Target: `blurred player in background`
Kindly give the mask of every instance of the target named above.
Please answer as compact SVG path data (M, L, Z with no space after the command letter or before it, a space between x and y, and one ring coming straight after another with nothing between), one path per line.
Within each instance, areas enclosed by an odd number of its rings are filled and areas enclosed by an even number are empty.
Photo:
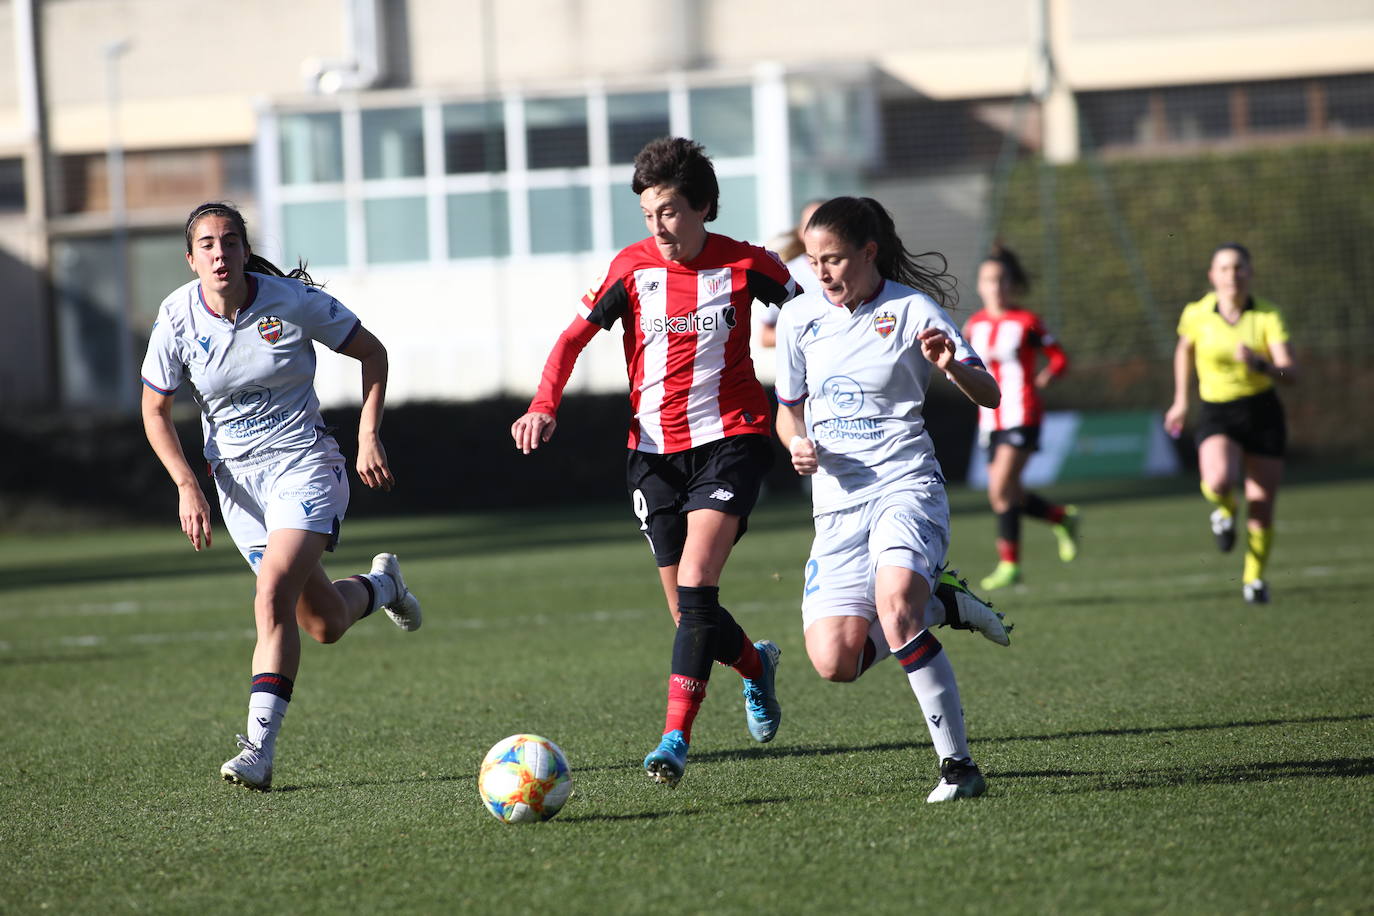
M243 217L231 205L215 202L196 207L186 222L187 263L198 278L173 292L161 303L143 364L142 417L148 441L178 488L181 528L197 551L212 544L209 506L180 445L171 416L175 393L187 382L203 416L204 454L213 475L226 528L257 577L254 606L257 640L253 655L247 733L237 737L241 752L222 766L221 775L229 782L265 792L271 785L276 739L293 690L301 653L299 626L323 644L337 641L352 625L381 607L405 631L421 624L420 602L406 588L395 555L378 554L369 573L331 582L319 561L337 543L349 496L344 457L321 416L314 386L315 340L361 363L363 396L356 471L366 486L390 490L395 482L379 437L388 370L386 349L344 305L320 290L302 268L287 275L251 250Z
M852 681L892 648L923 711L940 765L940 779L926 801L937 802L982 795L986 784L969 751L959 693L951 663L931 630L930 602L949 543L949 512L943 477L921 414L933 369L938 369L973 402L991 408L999 403L999 387L942 308L953 288L944 269L929 270L905 249L886 210L872 198L840 197L821 205L809 221L804 235L808 260L817 276L822 296L809 296L784 309L778 325L777 429L799 474L815 475L812 491L816 535L805 571L802 606L807 652L817 672L829 680ZM1003 645L1009 641L999 619L980 601L962 605L980 616L962 621Z
M719 600L719 580L733 546L743 534L774 454L768 434L770 407L750 357L751 306L755 299L778 306L798 295L799 287L774 253L706 231L706 223L716 218L719 192L713 165L700 145L683 138L661 138L637 153L632 188L639 198L649 237L622 250L582 301L579 313L555 343L528 411L511 426L515 445L527 454L549 440L556 427L555 413L577 357L597 332L621 324L634 416L628 441L627 484L634 513L654 555L667 603L677 626L671 661L666 718L661 741L645 758L644 767L654 780L674 787L684 772L692 732L714 661L729 665L743 676L747 727L756 741L771 741L782 717L774 686L779 650L771 641L752 642Z
M1029 290L1029 279L1013 251L999 246L980 265L976 286L984 307L969 318L964 327L964 336L999 384L1002 394L1000 406L979 408L980 444L987 449L987 490L990 505L997 518L997 549L1000 561L992 573L981 580L981 589L994 591L1020 582L1020 532L1022 515L1049 522L1056 536L1061 560L1068 563L1076 557L1078 517L1076 507L1052 504L1036 493L1024 489L1021 478L1027 462L1038 448L1044 409L1038 391L1063 374L1069 364L1065 352L1036 315L1017 303ZM1038 355L1044 354L1048 363L1037 371Z
M808 283L814 285L814 277L807 262L802 234L811 216L824 201L820 199L813 199L804 204L800 212L798 226L770 241L766 247L778 253L796 282L805 290ZM780 308L768 304L760 313L760 328L759 343L765 347L775 347L776 327Z
M1180 436L1188 410L1192 369L1196 366L1201 404L1196 435L1202 494L1214 508L1209 521L1219 549L1227 553L1234 547L1236 502L1233 493L1235 468L1242 468L1247 509L1246 545L1241 592L1246 603L1268 603L1269 591L1263 576L1272 545L1275 503L1282 474L1286 439L1285 416L1274 383L1293 384L1299 371L1290 351L1286 326L1277 305L1251 295L1253 271L1249 250L1237 243L1226 243L1213 252L1208 275L1213 291L1184 308L1178 326L1179 338L1174 357L1175 395L1164 422L1171 436Z

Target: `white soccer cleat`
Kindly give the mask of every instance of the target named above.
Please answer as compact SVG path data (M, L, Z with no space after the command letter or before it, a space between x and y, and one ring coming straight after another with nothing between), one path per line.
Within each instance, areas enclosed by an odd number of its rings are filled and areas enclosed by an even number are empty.
M959 578L957 570L942 570L936 584L936 596L946 608L946 624L955 629L973 630L982 634L989 640L1001 646L1008 646L1010 642L1009 632L1013 629L1013 625L1004 623L1002 614L993 610L992 606L969 591L966 580Z
M977 767L971 760L957 760L947 757L941 764L941 779L927 797L927 803L936 803L980 796L986 791L986 781Z
M237 742L241 750L239 754L222 765L220 772L225 781L256 791L269 791L272 780L272 759L270 754L264 752L263 748L242 735L237 735Z
M389 553L379 553L374 559L370 573L375 576L386 575L395 583L396 599L384 605L383 609L396 625L407 632L417 630L421 625L422 619L420 601L409 591L404 582L396 555Z
M1269 603L1269 592L1266 583L1262 580L1257 579L1243 584L1243 597L1245 601L1250 604L1265 604Z

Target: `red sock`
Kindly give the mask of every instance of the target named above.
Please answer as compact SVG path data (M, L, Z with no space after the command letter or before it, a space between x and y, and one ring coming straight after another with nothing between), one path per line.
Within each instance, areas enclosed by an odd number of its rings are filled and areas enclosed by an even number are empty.
M762 669L758 651L746 634L743 638L743 645L741 653L738 659L730 665L735 670L743 677L751 680L761 676Z
M1058 524L1062 522L1065 516L1065 512L1063 506L1051 506L1045 516L1046 520L1052 524Z
M669 680L667 710L663 734L676 730L681 730L685 741L690 743L692 726L706 693L707 682L683 675L671 674Z
M1019 563L1019 542L998 538L996 543L999 557L1003 562L1015 563Z

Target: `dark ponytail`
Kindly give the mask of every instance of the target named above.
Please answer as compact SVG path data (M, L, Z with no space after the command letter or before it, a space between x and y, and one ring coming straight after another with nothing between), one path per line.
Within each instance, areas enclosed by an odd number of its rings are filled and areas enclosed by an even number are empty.
M1002 266L1013 293L1024 296L1028 294L1030 289L1030 279L1014 252L999 241L994 243L992 249L984 260L988 262L994 262Z
M821 228L829 230L853 247L862 247L871 241L877 244L876 267L881 277L907 286L926 294L944 308L953 308L958 300L956 279L947 272L948 261L940 252L911 253L906 249L896 231L892 217L880 203L872 198L838 197L830 200L820 206L808 222L807 228ZM932 260L930 268L920 264L926 257Z
M303 261L298 261L298 266L289 272L284 272L270 261L253 252L249 240L245 221L238 209L228 202L214 201L203 203L195 208L188 217L185 226L186 249L188 254L192 251L193 241L192 233L199 220L208 215L220 216L229 220L233 223L250 255L245 266L245 271L298 280L306 285L321 287L307 272Z

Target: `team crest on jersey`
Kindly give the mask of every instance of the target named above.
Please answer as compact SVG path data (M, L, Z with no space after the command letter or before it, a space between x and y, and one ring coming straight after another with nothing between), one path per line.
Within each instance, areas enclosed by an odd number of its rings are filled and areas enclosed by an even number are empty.
M715 297L728 288L731 282L731 276L728 272L705 278L705 284L708 296Z
M889 336L895 328L896 322L895 315L889 312L884 312L874 317L874 329L880 337L885 338Z
M273 345L281 338L282 332L282 323L281 319L275 316L266 316L257 322L257 330L264 341Z

